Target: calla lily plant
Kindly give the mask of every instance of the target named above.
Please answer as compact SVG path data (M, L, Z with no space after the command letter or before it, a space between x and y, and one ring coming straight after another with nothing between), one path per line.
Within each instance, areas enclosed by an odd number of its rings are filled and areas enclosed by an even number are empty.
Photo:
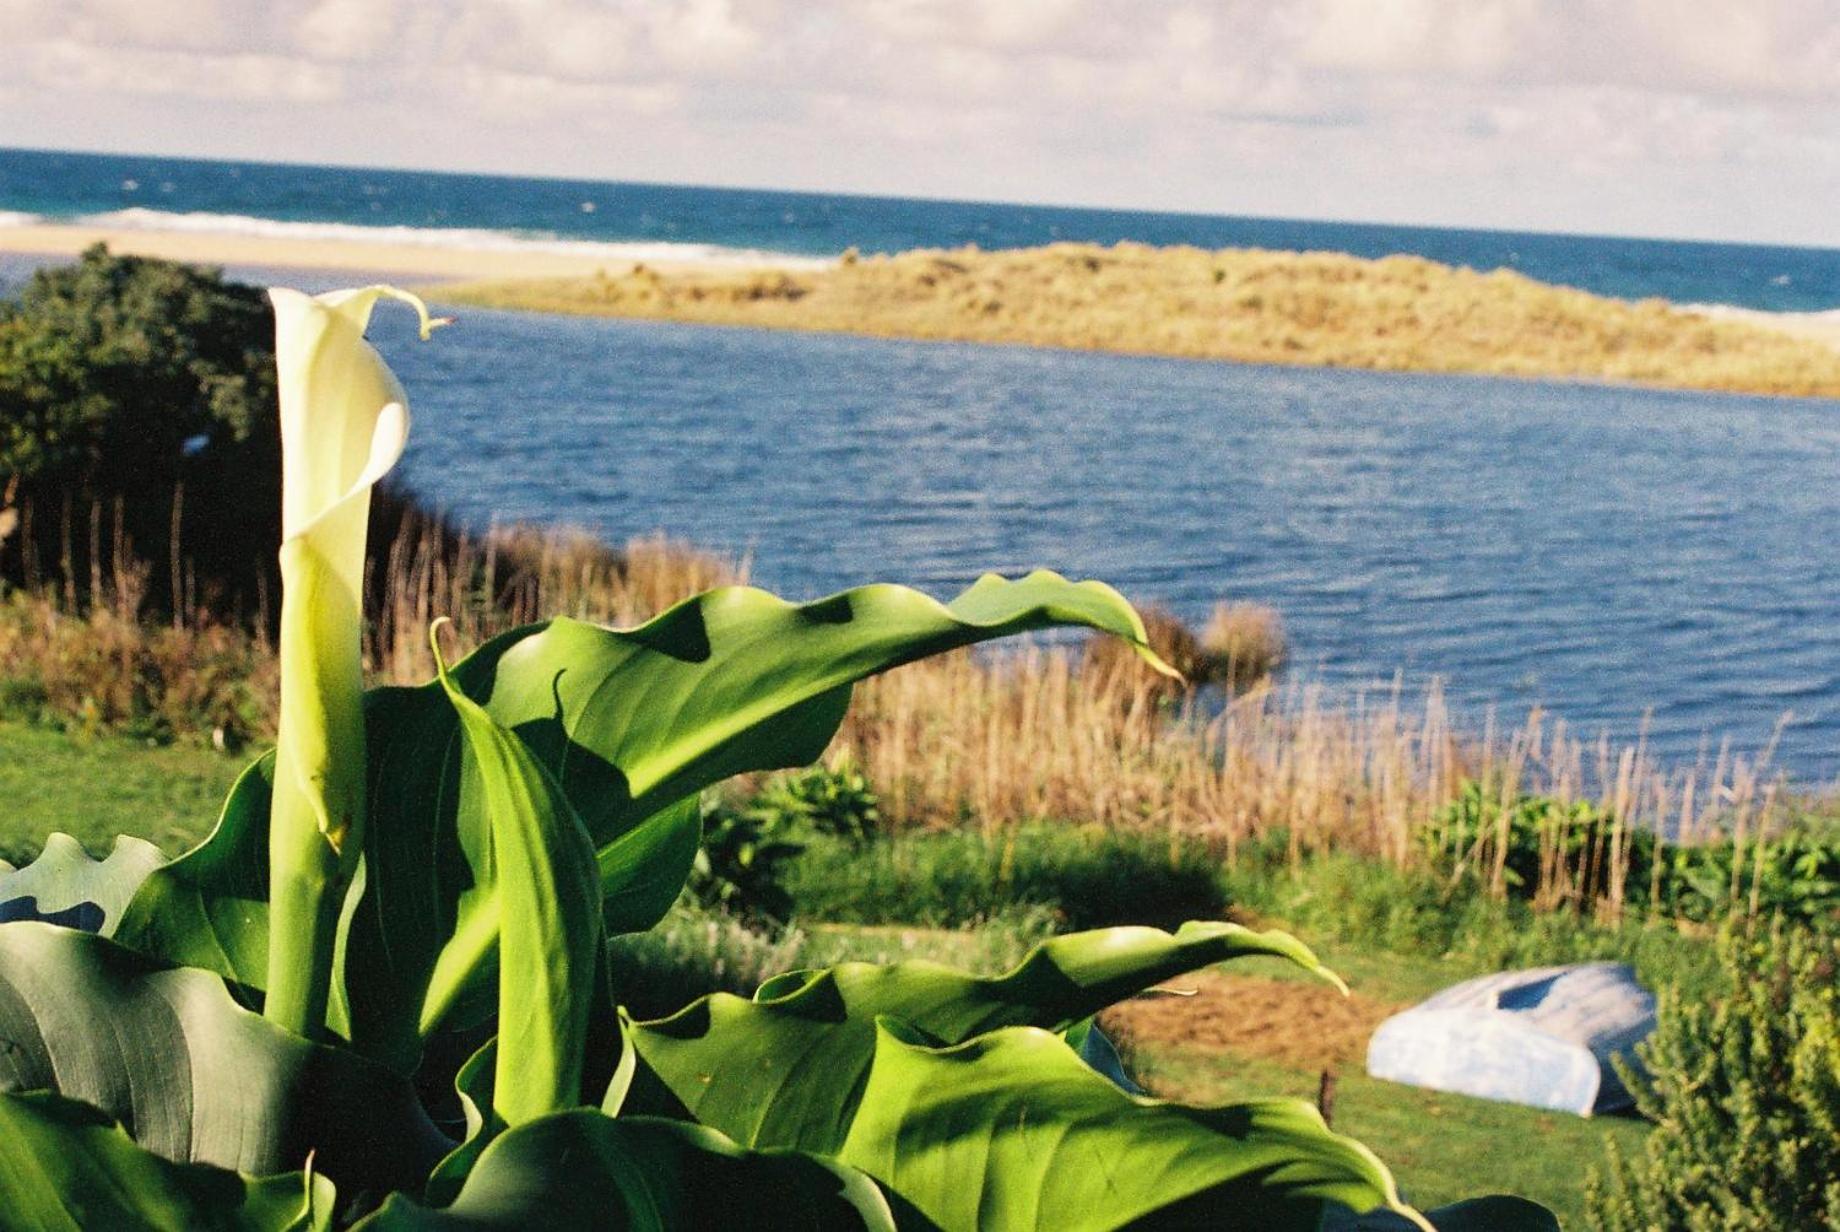
M401 458L410 424L406 393L364 335L376 304L386 296L405 302L417 311L424 341L438 323L420 298L392 287L376 286L313 296L289 289L270 289L276 320L276 354L283 469L281 571L283 594L280 625L281 696L269 835L272 911L297 927L271 931L266 1015L274 1022L301 1033L316 1033L325 1015L338 913L361 851L365 806L362 622L363 578L371 491Z

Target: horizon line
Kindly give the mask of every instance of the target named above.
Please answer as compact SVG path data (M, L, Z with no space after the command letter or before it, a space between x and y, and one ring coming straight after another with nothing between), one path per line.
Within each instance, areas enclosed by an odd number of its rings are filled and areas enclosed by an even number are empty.
M1827 244L1683 235L1632 234L1558 228L1508 227L1470 223L1410 222L1356 218L1246 213L1162 207L1128 206L932 194L897 194L888 192L647 179L618 179L543 172L519 172L339 161L310 162L294 158L241 158L141 150L0 145L0 154L10 153L105 158L144 158L162 161L421 175L444 177L694 190L720 192L1025 209L1040 209L1099 214L1119 214L1416 231L1540 237L1827 252L1840 251L1840 242Z

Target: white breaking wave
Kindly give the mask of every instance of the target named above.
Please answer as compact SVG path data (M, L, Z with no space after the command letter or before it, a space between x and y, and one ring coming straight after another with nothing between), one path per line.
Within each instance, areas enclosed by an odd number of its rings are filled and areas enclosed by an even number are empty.
M1765 310L1720 303L1684 303L1677 306L1682 310L1720 319L1743 319L1778 322L1784 324L1800 323L1812 326L1829 326L1840 327L1840 307L1821 310Z
M503 252L542 252L618 262L692 263L789 268L820 268L835 264L833 259L759 249L737 248L710 244L643 241L618 242L564 239L547 233L528 234L479 228L428 228L278 220L254 216L203 212L171 212L136 207L57 220L22 213L0 212L0 225L31 225L57 221L71 225L155 231L231 234L298 240L317 240Z
M1746 308L1725 304L1701 303L1680 305L1682 309L1715 320L1745 322L1840 349L1840 307L1822 310L1798 311L1775 311Z

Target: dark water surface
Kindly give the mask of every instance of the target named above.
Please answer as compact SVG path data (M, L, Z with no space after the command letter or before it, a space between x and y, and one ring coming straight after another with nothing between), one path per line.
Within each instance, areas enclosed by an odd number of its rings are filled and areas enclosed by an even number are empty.
M1301 673L1342 687L1443 676L1451 699L1474 721L1492 704L1509 720L1541 702L1578 727L1631 738L1652 710L1652 744L1664 755L1691 759L1708 736L1759 749L1785 711L1794 711L1778 758L1804 782L1840 772L1840 407L1830 403L1481 378L1274 368L958 344L916 343L464 310L461 323L424 346L410 340L406 312L379 313L378 339L412 393L417 423L405 469L408 480L464 517L574 521L618 536L654 528L753 558L757 582L802 598L877 579L905 582L945 595L986 571L1041 567L1105 579L1199 621L1221 596L1270 603L1283 613Z

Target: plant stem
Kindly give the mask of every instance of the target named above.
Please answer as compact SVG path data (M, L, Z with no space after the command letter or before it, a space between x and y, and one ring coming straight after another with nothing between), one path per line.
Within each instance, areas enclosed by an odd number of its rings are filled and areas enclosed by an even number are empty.
M284 750L278 751L269 837L270 870L268 964L264 1017L275 1024L312 1040L323 1037L332 977L338 925L349 873L339 855L319 830L312 806L293 785Z

